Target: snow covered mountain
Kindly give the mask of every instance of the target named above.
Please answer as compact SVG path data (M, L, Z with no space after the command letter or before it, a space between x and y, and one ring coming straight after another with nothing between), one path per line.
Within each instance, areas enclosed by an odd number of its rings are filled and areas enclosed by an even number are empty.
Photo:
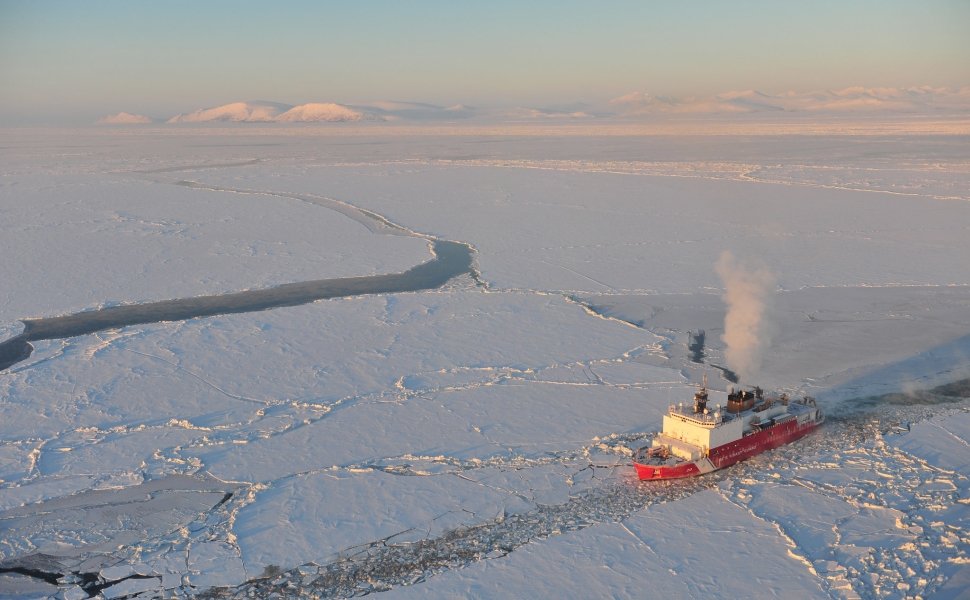
M294 107L275 118L275 122L342 122L368 120L382 120L376 115L336 103L308 103Z
M169 119L168 123L240 122L286 123L303 122L339 122L369 120L380 120L379 116L367 111L335 103L308 103L296 106L281 103L257 101L236 102L210 108L201 109L188 113L180 114Z
M225 122L275 122L276 117L287 112L293 107L289 105L271 102L251 101L249 102L235 102L215 107L202 109L177 115L169 119L167 123L191 123L214 122L220 121Z

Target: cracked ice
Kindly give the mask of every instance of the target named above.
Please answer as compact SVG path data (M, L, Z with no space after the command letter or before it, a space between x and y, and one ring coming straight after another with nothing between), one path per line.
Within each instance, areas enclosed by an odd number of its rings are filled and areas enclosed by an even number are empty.
M318 597L389 591L392 596L550 596L590 589L616 597L640 597L645 586L672 597L746 592L753 581L769 594L788 597L899 598L937 593L959 596L970 556L968 489L970 430L964 381L970 377L970 298L966 148L948 138L907 140L887 159L868 158L883 140L852 138L854 151L832 165L821 141L789 139L790 163L778 164L773 141L670 147L653 138L504 141L480 158L442 159L480 151L481 140L463 137L380 140L397 154L393 161L370 157L366 146L280 135L278 151L236 131L239 145L218 150L192 145L202 133L187 131L172 139L129 136L112 150L103 131L81 141L108 154L79 155L65 164L42 156L4 156L0 229L12 252L0 268L4 340L21 332L15 321L114 305L253 289L302 280L401 272L429 260L428 239L460 240L475 249L473 271L431 291L346 297L265 311L133 326L65 339L35 342L32 356L0 374L0 592L28 596L284 595ZM648 442L668 404L688 399L705 368L689 360L689 331L708 330L707 363L724 360L717 341L724 314L714 262L722 250L759 255L778 276L777 335L762 367L765 385L818 396L831 421L812 437L704 478L672 484L637 484L629 467L630 450ZM950 162L914 160L930 144ZM63 140L52 131L43 141L52 152Z

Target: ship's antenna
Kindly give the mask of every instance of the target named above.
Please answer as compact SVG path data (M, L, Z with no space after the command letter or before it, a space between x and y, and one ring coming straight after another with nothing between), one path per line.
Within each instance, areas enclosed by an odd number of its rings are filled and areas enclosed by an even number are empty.
M702 390L706 390L707 386L707 375L705 371L702 376Z

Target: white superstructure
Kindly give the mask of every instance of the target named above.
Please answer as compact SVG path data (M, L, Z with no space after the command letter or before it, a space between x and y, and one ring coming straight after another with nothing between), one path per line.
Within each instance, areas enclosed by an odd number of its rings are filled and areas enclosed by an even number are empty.
M709 450L741 439L745 433L753 431L763 424L772 423L776 418L789 414L787 403L763 401L758 389L758 406L753 405L754 395L749 409L741 411L740 405L733 411L722 409L720 405L716 405L713 412L706 407L707 393L706 386L696 393L693 406L671 405L663 419L663 430L652 442L653 447L667 447L673 455L686 460L696 460L709 454Z

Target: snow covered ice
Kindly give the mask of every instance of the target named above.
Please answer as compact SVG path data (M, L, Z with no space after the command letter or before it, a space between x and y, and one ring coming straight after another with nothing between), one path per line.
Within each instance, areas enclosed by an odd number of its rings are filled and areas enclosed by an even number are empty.
M970 575L970 389L970 158L965 136L941 135L611 136L590 130L433 129L420 133L375 122L333 129L247 125L74 131L4 130L0 161L0 228L6 260L0 263L0 332L4 341L22 333L21 321L126 305L258 289L294 282L399 273L431 260L430 240L453 240L473 248L473 267L441 287L411 292L355 295L260 311L128 326L75 337L34 341L32 355L0 372L0 597L131 597L284 595L314 597L382 592L389 597L641 596L647 587L666 597L765 596L836 598L966 597ZM722 252L762 261L775 277L773 339L753 384L817 397L831 421L810 437L704 478L668 484L635 482L629 451L648 442L668 404L688 400L704 372L722 389L724 305L715 263ZM707 331L703 365L691 360L689 332Z

